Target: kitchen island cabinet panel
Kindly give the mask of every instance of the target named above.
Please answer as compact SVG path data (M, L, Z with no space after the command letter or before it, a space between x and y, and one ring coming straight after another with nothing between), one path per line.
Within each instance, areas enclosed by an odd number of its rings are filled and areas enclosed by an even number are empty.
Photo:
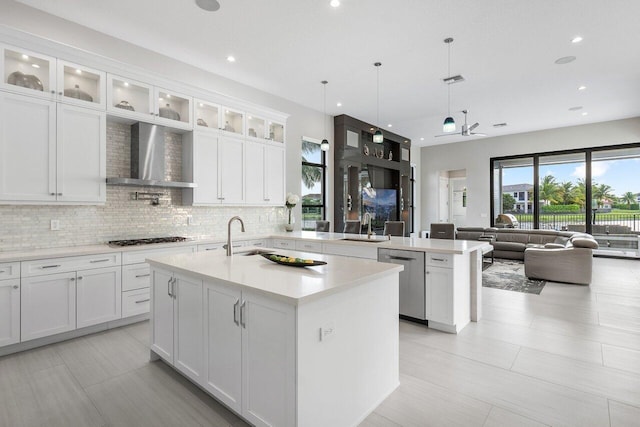
M173 277L172 273L164 270L154 269L152 271L151 296L151 325L152 323L151 349L159 356L173 365L174 357L174 339L173 298L172 293L173 281Z
M202 338L203 332L202 299L202 281L179 275L174 275L174 286L172 291L174 300L174 311L173 315L174 321L174 364L176 368L194 381L199 382L202 375L203 355L203 342Z

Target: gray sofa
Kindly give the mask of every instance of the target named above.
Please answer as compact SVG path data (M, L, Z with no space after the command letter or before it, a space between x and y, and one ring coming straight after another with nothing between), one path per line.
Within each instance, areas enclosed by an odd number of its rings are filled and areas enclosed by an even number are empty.
M494 257L501 258L524 260L525 268L525 274L528 278L587 285L591 282L592 272L592 250L598 248L598 243L588 233L548 230L533 230L471 227L461 227L457 229L456 238L463 240L488 240L494 248Z

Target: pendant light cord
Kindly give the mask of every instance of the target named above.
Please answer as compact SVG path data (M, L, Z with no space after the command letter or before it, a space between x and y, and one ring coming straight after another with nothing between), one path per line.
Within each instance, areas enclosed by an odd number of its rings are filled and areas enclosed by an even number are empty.
M324 101L323 110L323 117L324 129L324 133L325 139L327 139L327 135L326 118L326 84L329 82L325 80L326 81L322 81L322 82L324 89L324 96L323 103Z
M377 117L376 122L378 129L379 127L379 66L381 65L380 63L376 63L377 77Z
M448 44L448 71L447 78L451 77L450 67L451 63L450 56L451 58L451 45L452 39ZM450 82L447 83L448 91L448 117L450 117L451 116L450 111Z

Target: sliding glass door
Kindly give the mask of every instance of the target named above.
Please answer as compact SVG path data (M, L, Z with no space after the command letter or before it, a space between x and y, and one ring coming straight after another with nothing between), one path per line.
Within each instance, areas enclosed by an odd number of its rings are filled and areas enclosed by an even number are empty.
M491 225L499 227L512 226L524 229L548 229L591 233L600 245L596 253L619 256L640 257L640 143L617 146L589 148L559 152L542 153L491 159Z

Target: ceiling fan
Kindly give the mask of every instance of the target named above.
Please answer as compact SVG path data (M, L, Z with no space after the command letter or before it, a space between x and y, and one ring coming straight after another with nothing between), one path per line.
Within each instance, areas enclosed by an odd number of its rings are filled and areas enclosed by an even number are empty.
M436 135L434 137L441 137L457 135L468 136L488 136L483 133L477 133L473 132L480 124L477 122L469 126L467 123L467 116L468 110L461 110L464 115L464 123L460 132L452 132L444 134Z

